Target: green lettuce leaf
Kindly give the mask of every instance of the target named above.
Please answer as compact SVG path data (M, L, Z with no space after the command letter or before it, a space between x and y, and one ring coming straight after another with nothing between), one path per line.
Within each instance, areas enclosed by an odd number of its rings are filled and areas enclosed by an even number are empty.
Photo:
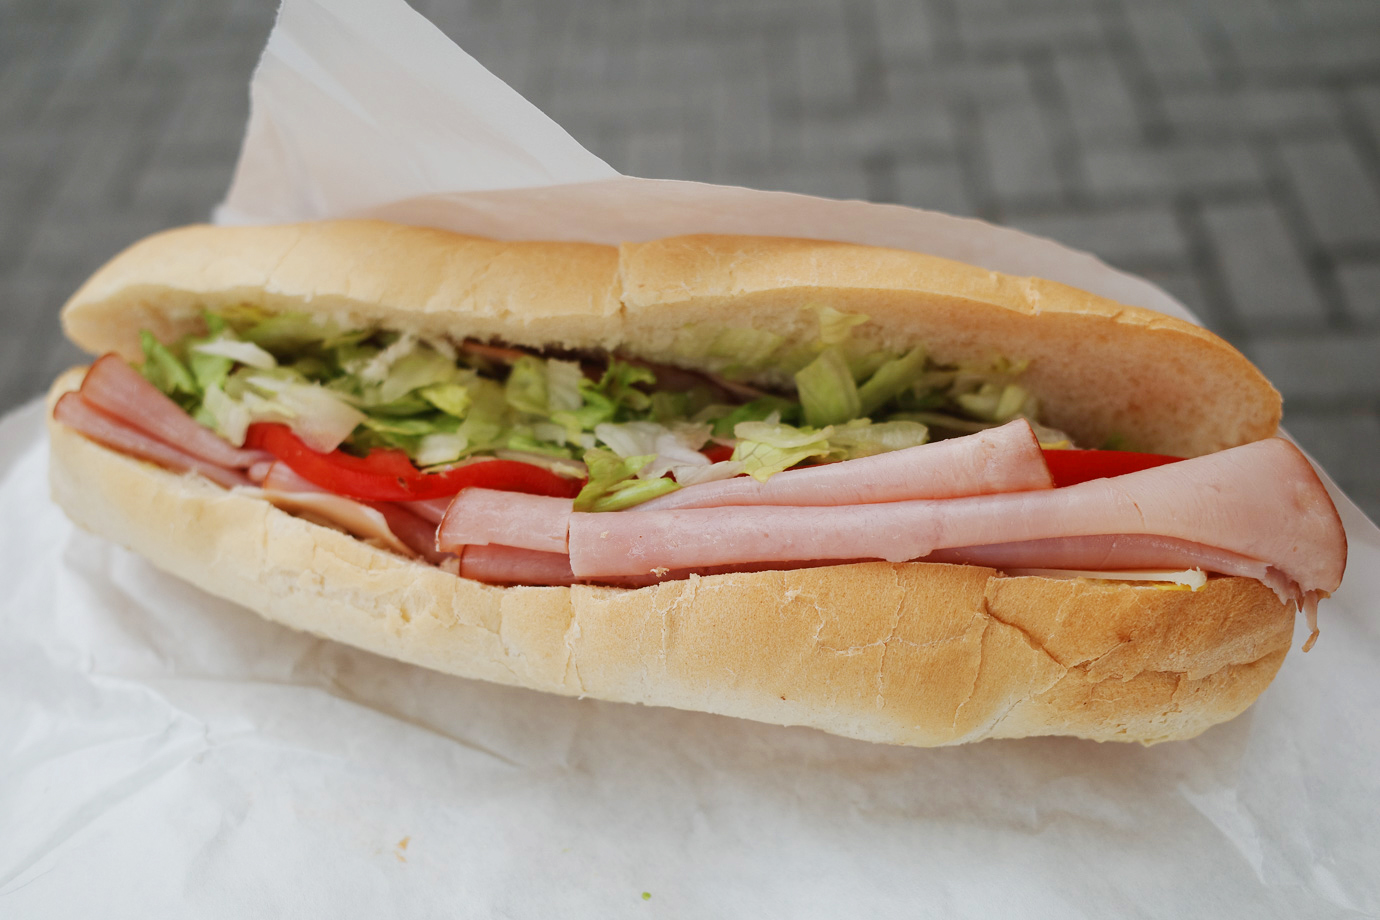
M736 427L735 434L739 440L731 459L743 463L744 472L763 482L775 474L790 468L808 459L828 457L831 451L829 440L835 430L831 427L818 429L766 422L743 422Z
M417 393L422 399L443 412L456 418L463 419L473 403L469 389L465 386L457 383L444 383L425 387Z
M597 448L584 453L584 461L589 471L589 480L574 501L574 511L599 512L623 510L680 488L669 478L641 480L635 478L637 473L656 457L650 455L622 458L612 451Z
M161 343L147 330L140 333L141 344L145 357L145 361L141 369L145 377L166 394L172 396L182 393L195 399L200 397L200 390L193 375L187 366L166 346Z
M853 459L925 444L930 440L927 426L916 421L898 420L874 423L858 420L845 425L836 426L828 440L833 458L841 460Z
M547 409L550 413L575 411L583 407L584 401L580 385L586 379L578 362L551 359L546 361Z
M379 404L391 403L421 388L454 382L459 372L453 361L429 348L419 346L394 361L388 369L385 377L378 385L375 398Z
M845 313L828 306L818 307L818 316L820 329L819 340L825 346L841 345L850 338L854 327L865 323L870 319L867 314Z
M742 327L729 327L721 330L714 339L709 351L710 356L727 360L726 371L759 368L767 364L772 356L784 341L784 337L771 331Z
M818 427L845 422L858 417L861 413L861 401L856 383L840 351L832 346L827 348L811 363L794 375L806 425Z
M347 332L331 321L324 321L305 313L297 312L288 312L274 315L267 315L237 329L241 338L276 354L287 353L309 345L332 347L340 342L342 336L367 337L368 331Z
M888 361L876 370L858 390L861 415L870 415L899 395L916 384L924 372L926 357L924 349L917 347L900 357Z
M525 413L544 416L548 413L547 388L547 379L545 362L538 358L525 355L515 361L505 384L505 398L511 407Z
M790 424L798 423L803 415L800 404L777 396L767 396L735 407L724 406L725 413L713 419L713 436L723 438L733 437L739 423L764 421L775 415L777 420Z

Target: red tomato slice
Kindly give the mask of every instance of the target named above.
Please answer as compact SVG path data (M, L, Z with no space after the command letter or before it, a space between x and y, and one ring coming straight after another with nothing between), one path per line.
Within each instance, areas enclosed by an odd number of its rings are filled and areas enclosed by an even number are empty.
M250 427L245 443L252 448L268 451L305 479L336 494L363 501L413 501L448 497L465 488L476 487L558 497L576 497L584 481L563 477L535 465L516 461L496 459L471 463L434 473L425 473L416 468L403 451L376 449L366 457L356 457L339 450L326 454L312 450L285 425L274 423L256 423Z
M708 459L712 462L721 462L731 459L734 451L734 447L729 445L712 444L701 449L700 452Z
M1178 461L1184 458L1163 455L1106 450L1067 450L1042 450L1056 488L1101 478L1113 477Z

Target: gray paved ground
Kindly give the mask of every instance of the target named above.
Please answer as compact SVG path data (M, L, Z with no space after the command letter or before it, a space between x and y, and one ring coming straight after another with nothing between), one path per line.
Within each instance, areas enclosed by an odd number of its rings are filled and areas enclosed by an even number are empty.
M1286 394L1286 423L1372 515L1380 514L1380 2L1355 0L703 0L543 2L533 0L428 1L419 5L438 25L617 168L636 175L687 178L922 205L1009 223L1084 247L1166 286L1254 358ZM78 357L57 332L55 309L80 280L120 246L154 229L204 217L227 185L246 111L246 82L272 20L273 4L257 0L0 0L0 411L36 394L52 374Z

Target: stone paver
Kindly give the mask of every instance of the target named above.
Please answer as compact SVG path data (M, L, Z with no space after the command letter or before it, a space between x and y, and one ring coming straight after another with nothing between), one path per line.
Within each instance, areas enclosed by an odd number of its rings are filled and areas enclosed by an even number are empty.
M1358 332L1344 337L1319 335L1258 338L1245 351L1275 384L1287 401L1293 398L1306 403L1315 410L1325 405L1347 406L1365 409L1380 399L1380 375L1376 358L1380 355L1380 332Z
M1183 137L1207 137L1310 136L1337 131L1336 102L1332 94L1323 88L1305 85L1289 87L1260 86L1241 88L1200 87L1163 94L1162 103L1168 119L1177 134Z
M901 202L1005 221L1080 246L1164 285L1261 362L1287 395L1286 420L1374 516L1380 516L1380 475L1373 471L1380 412L1380 4L1358 0L738 0L666 0L660 3L418 0L419 10L611 164L628 172ZM56 307L105 257L148 231L205 217L227 184L247 109L246 83L274 16L269 0L0 0L0 410L38 393L52 374L77 357L56 328Z
M1166 204L1151 204L1076 213L1062 211L1033 216L1013 216L1009 222L1026 231L1055 239L1077 248L1093 251L1108 261L1126 267L1165 266L1186 261L1189 246L1171 207Z
M1325 323L1326 312L1319 295L1311 283L1303 261L1293 244L1287 228L1277 209L1269 201L1247 201L1208 205L1204 210L1204 219L1215 245L1220 266L1238 316L1249 329L1270 329L1285 326L1316 328Z
M1338 268L1337 273L1350 317L1358 323L1371 328L1380 328L1380 264L1369 263L1349 265Z
M1177 193L1210 193L1216 191L1259 193L1265 183L1264 174L1252 148L1243 142L1176 143L1088 150L1084 156L1088 185L1095 195L1106 198L1124 195L1152 196L1160 201Z
M1380 246L1380 193L1376 185L1378 178L1364 166L1355 148L1343 136L1287 142L1281 145L1281 155L1287 165L1290 176L1301 198L1309 225L1319 241L1328 246Z

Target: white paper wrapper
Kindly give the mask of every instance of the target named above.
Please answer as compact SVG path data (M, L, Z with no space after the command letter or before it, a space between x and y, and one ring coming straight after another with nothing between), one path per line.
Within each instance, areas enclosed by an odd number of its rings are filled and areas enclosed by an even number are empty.
M1146 749L1049 738L930 751L897 749L706 715L559 698L451 678L287 631L159 573L139 558L75 530L46 498L42 409L34 404L0 423L0 554L7 580L0 633L0 916L198 917L291 916L585 917L1126 916L1344 917L1380 914L1379 772L1380 532L1338 495L1352 548L1345 586L1323 609L1323 634L1314 653L1291 655L1273 686L1248 714L1193 741ZM288 0L254 81L251 125L222 221L273 221L367 213L498 236L620 241L694 230L808 235L921 249L1009 271L1042 274L1129 302L1186 315L1164 292L1053 243L976 222L894 207L618 176L397 0Z

